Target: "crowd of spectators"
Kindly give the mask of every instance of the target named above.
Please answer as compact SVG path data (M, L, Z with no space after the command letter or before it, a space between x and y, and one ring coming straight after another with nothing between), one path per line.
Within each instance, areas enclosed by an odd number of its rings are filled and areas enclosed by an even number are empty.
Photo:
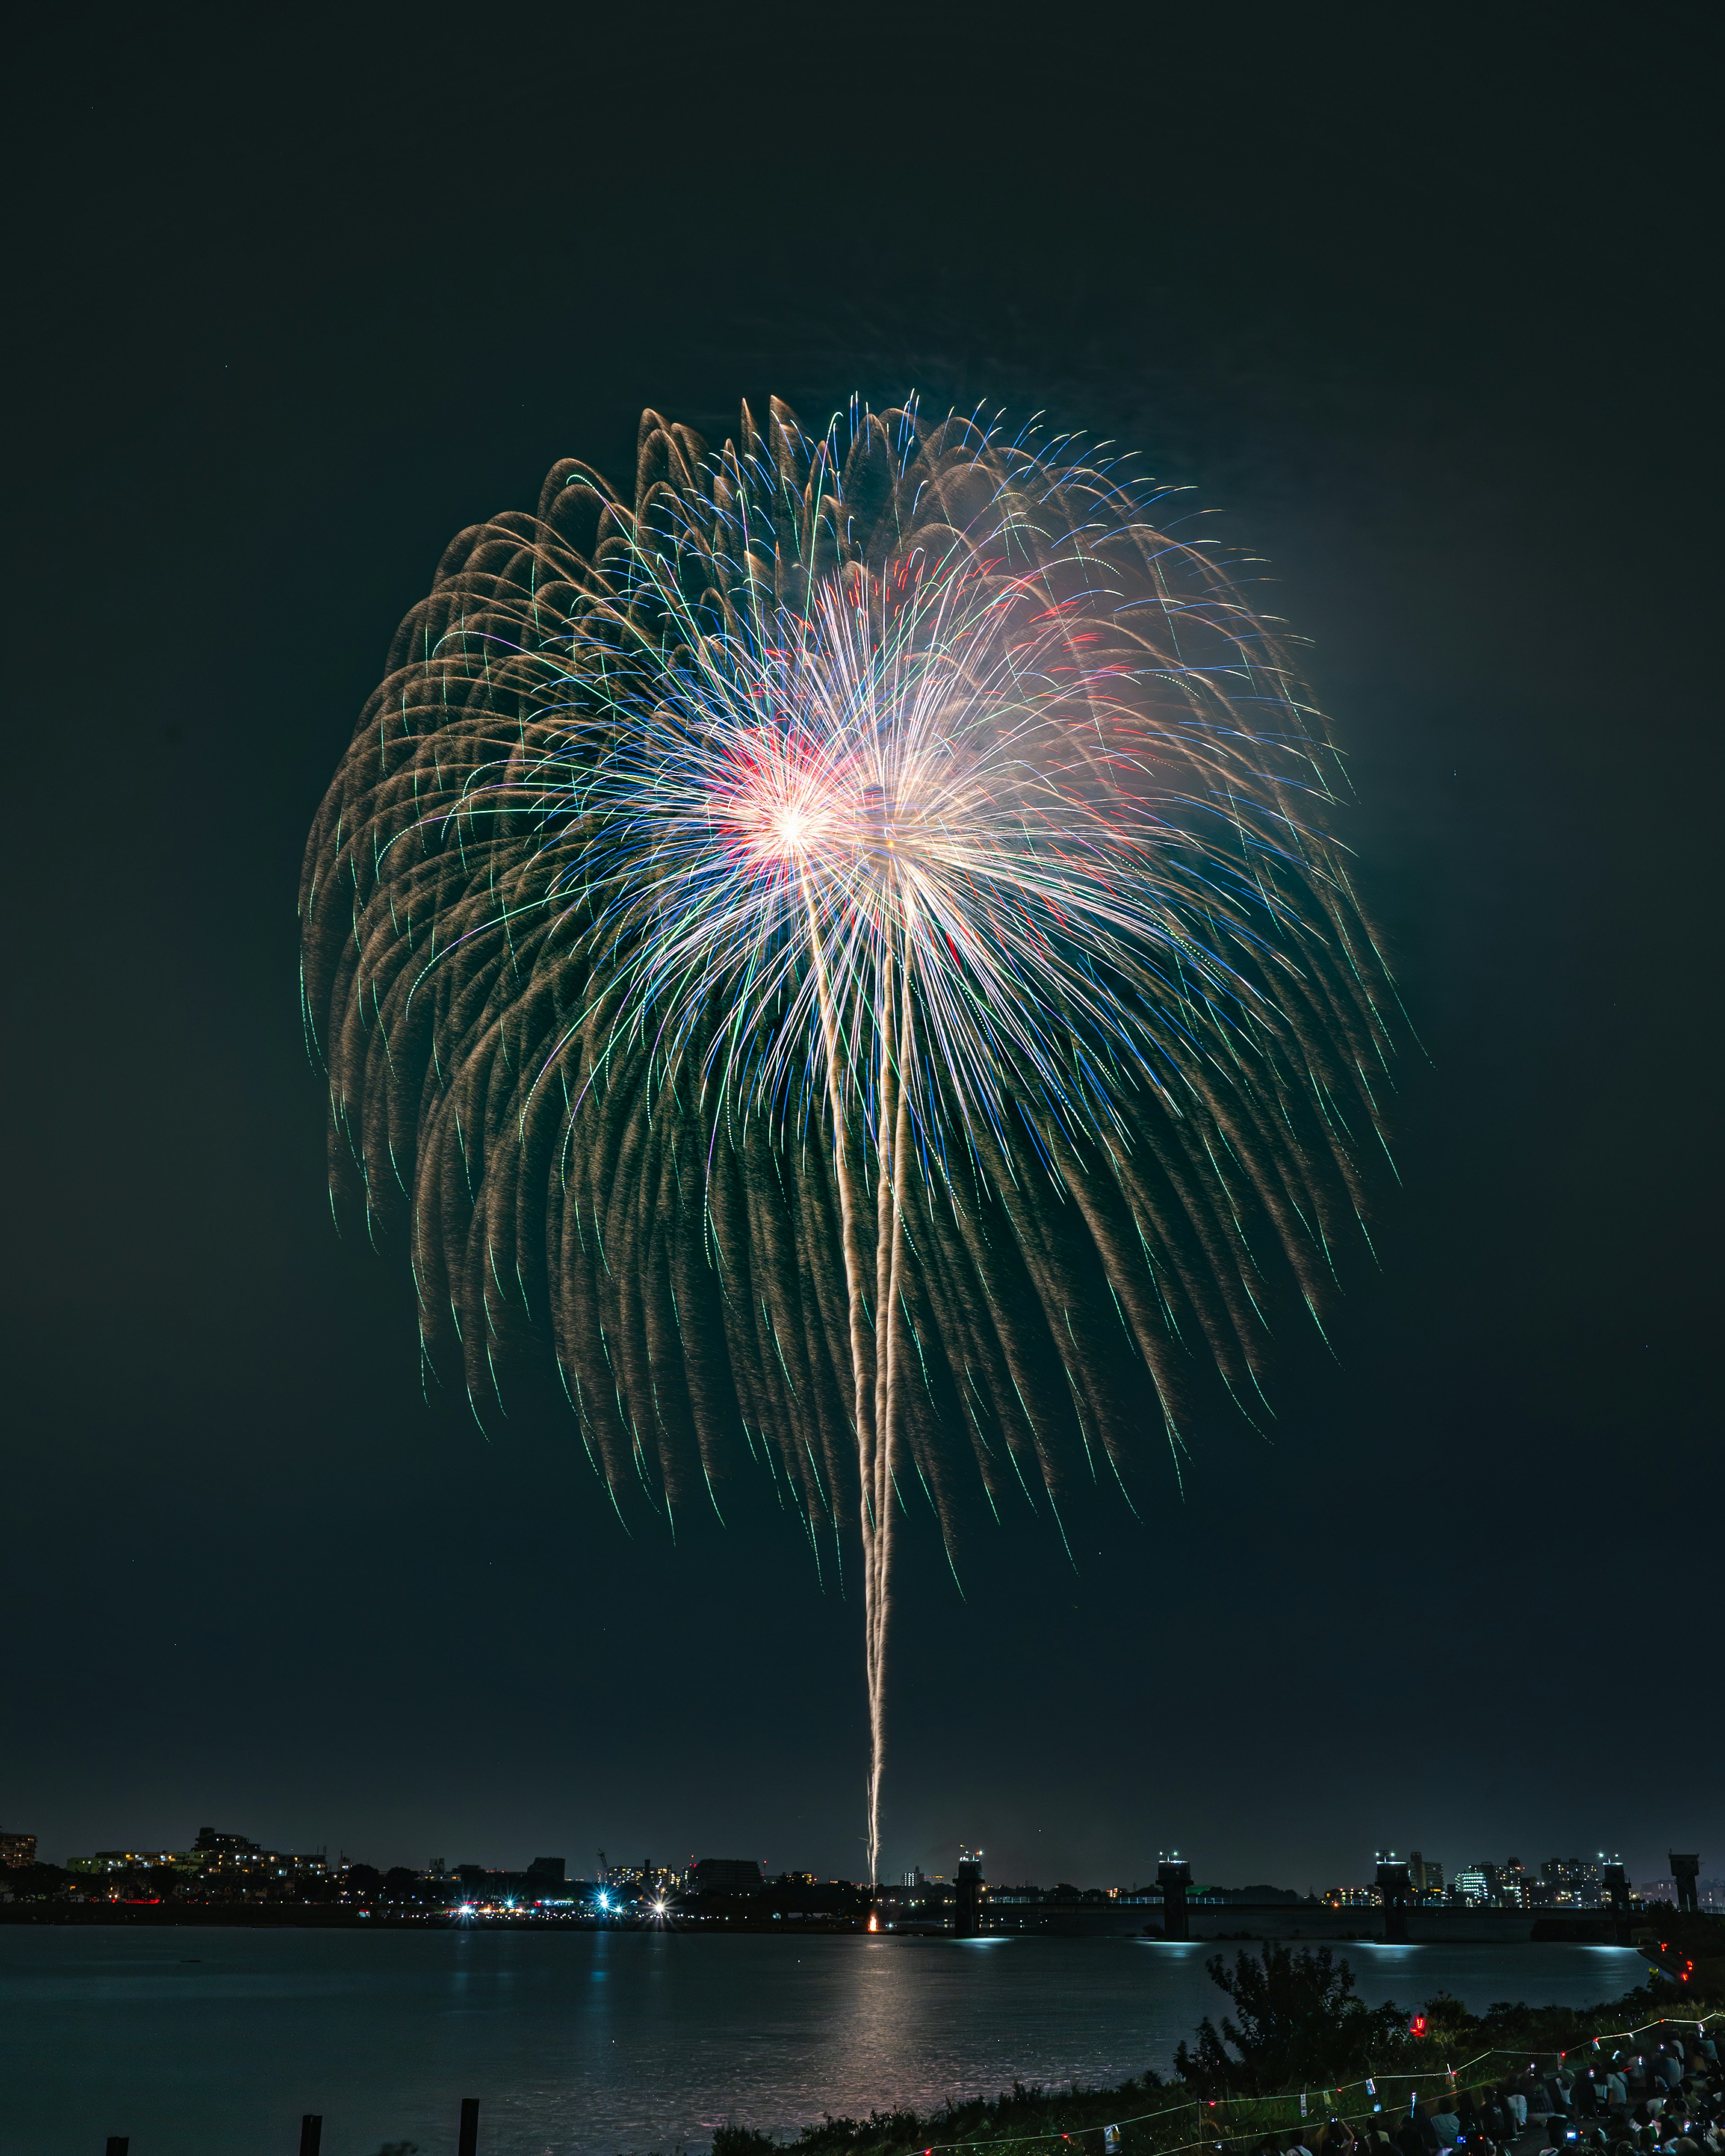
M1432 2096L1409 2088L1405 2111L1358 2132L1337 2118L1313 2133L1266 2138L1258 2156L1542 2156L1546 2150L1573 2152L1573 2156L1725 2156L1725 2087L1716 2038L1707 2032L1682 2036L1668 2027L1663 2041L1590 2051L1579 2066L1557 2056L1533 2061L1489 2087Z

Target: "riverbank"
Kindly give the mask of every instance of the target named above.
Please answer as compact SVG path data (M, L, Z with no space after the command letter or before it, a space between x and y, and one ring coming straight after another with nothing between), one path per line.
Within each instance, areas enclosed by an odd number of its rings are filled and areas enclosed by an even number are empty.
M1221 2035L1206 2016L1195 2051L1182 2043L1171 2078L1150 2072L1105 2089L1014 2087L993 2100L947 2103L936 2112L877 2111L864 2120L829 2116L783 2144L748 2125L726 2125L716 2133L712 2156L764 2156L768 2148L788 2148L796 2156L943 2156L943 2152L1057 2142L1073 2156L1246 2156L1268 2136L1294 2134L1316 2143L1321 2127L1339 2120L1351 2136L1384 2130L1416 2108L1452 2112L1461 2104L1484 2106L1492 2090L1538 2061L1608 2062L1614 2053L1725 2032L1725 1919L1676 1919L1664 1940L1650 1941L1649 1981L1615 1999L1584 2008L1502 2002L1477 2015L1441 1992L1404 2014L1389 2002L1369 2010L1355 1997L1347 1962L1324 1949L1266 1948L1261 1959L1241 1951L1232 1969L1218 1956L1208 1966L1240 2015L1241 2027L1224 2018ZM1551 2146L1544 2121L1497 2144L1519 2156ZM1335 2131L1326 2145L1343 2146L1348 2136ZM1305 2019L1303 2037L1288 2034Z

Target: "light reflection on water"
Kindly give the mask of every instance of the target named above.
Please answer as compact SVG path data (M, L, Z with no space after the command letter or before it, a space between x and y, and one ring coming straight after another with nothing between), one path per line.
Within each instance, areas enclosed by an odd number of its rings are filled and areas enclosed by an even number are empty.
M181 1932L172 1933L3 1927L0 1938L0 2156L86 2156L109 2133L130 2133L134 2156L263 2156L294 2148L302 2112L324 2114L323 2156L375 2156L382 2142L410 2138L431 2156L451 2146L460 2097L481 2097L485 2156L603 2156L701 2144L725 2118L785 2133L818 2116L993 2093L1014 2081L1106 2084L1169 2062L1175 2044L1223 2001L1203 1968L1214 1948L1122 1938L957 1942L884 1938L701 1938L652 1933ZM1442 1989L1477 2008L1504 1997L1580 2005L1620 1993L1636 1979L1640 1959L1632 1950L1567 1946L1377 1946L1345 1945L1366 1999L1414 2004Z

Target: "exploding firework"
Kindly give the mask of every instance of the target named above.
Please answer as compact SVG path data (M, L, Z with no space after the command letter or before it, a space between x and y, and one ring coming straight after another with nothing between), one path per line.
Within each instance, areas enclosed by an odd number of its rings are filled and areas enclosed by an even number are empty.
M1341 1242L1361 1233L1362 1154L1378 1142L1390 991L1327 821L1339 788L1335 755L1277 640L1206 547L1159 528L1170 503L1071 444L903 411L851 413L815 438L779 404L716 453L688 429L644 416L632 501L573 460L552 468L535 516L506 515L461 534L403 629L311 837L301 895L306 1023L330 1071L332 1188L408 1230L429 1369L456 1360L482 1421L510 1349L547 1336L587 1450L617 1510L712 1503L745 1458L765 1471L825 1565L860 1544L870 1730L870 1876L876 1876L894 1517L920 1486L947 1530L972 1469L992 1504L1016 1488L1057 1519L1067 1476L1124 1477L1148 1436L1179 1454L1183 1397L1205 1369L1253 1410L1271 1303L1292 1291L1317 1316Z

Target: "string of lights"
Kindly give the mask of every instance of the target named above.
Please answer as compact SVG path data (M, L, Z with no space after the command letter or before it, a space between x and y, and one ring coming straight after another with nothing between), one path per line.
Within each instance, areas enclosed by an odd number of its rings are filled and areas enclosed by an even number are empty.
M1333 2110L1329 2115L1347 2123L1381 2116L1384 2107L1377 2098L1377 2082L1389 2080L1410 2086L1425 2081L1441 2081L1448 2092L1485 2086L1492 2076L1465 2085L1464 2079L1490 2061L1524 2057L1524 2051L1492 2048L1478 2055L1459 2067L1378 2071L1355 2082L1262 2097L1196 2099L1101 2125L973 2141L926 2145L921 2156L947 2156L947 2152L987 2147L992 2149L1051 2142L1074 2143L1091 2136L1101 2136L1106 2150L1117 2149L1120 2134L1128 2127L1148 2124L1188 2110L1232 2112L1240 2108L1300 2104L1301 2118L1310 2096L1341 2098L1358 2089L1375 2099L1372 2109ZM1725 2011L1715 2011L1699 2017L1663 2017L1635 2028L1603 2034L1574 2049L1600 2050L1604 2044L1635 2040L1660 2028L1694 2028L1698 2035L1711 2023L1725 2020ZM1187 2156L1187 2152L1222 2148L1223 2141L1209 2134L1159 2151L1158 2156ZM1250 2130L1271 2130L1268 2123L1259 2118ZM1561 2049L1555 2054L1561 2061L1571 2054Z

